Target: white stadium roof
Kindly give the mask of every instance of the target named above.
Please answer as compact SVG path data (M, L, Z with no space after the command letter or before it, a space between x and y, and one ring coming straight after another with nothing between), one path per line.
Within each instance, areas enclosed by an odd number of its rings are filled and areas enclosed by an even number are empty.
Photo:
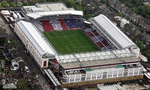
M58 15L56 16L61 15L76 15L83 16L83 11L71 10L67 10L63 11L54 11L44 12L40 12L30 13L26 15L28 16L35 19L46 16L49 16Z
M55 2L57 3L53 2L49 2L51 3L40 3L36 4L36 6L44 9L44 11L59 11L68 10L70 8L67 8L65 4L61 2Z
M78 60L77 60L78 58L81 62L84 61L84 62L91 61L97 61L107 59L111 59L116 58L116 56L120 58L129 57L133 56L135 55L131 53L129 49L123 49L121 50L115 50L109 51L105 51L101 52L103 51L93 52L80 53L70 54L60 55L56 56L57 59L59 63L65 63L78 62Z
M45 41L47 40L43 40L46 39L42 36L43 35L39 33L41 32L38 32L37 28L33 26L30 22L23 21L19 21L18 23L17 21L17 24L21 29L23 32L28 38L37 50L40 54L41 55L47 54L47 52L49 56L52 57L56 54L54 52L53 49L49 46L51 45L47 45L49 44Z
M35 19L46 16L50 16L57 15L55 16L62 15L74 15L83 16L83 11L76 10L72 8L68 8L62 3L45 3L41 4L37 4L34 6L23 6L23 9L21 10L25 11L27 16L32 18Z
M120 31L120 29L115 26L107 17L101 14L102 15L97 16L92 19L92 21L94 21L98 27L102 29L104 33L105 33L114 41L122 48L130 48L130 47L135 45L124 33Z

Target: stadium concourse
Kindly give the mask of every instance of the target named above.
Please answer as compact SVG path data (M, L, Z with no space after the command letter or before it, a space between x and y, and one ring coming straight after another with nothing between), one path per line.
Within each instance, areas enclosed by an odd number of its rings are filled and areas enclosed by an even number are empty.
M31 6L25 6L21 9L25 16L25 20L18 20L15 25L15 29L14 30L24 44L29 53L31 54L39 66L45 73L55 87L61 86L66 87L71 87L109 82L142 79L143 77L143 67L140 63L140 49L105 16L101 14L93 18L89 19L89 21L84 21L82 17L84 12L76 10L72 8L68 8L62 3L44 3L42 4L38 4Z

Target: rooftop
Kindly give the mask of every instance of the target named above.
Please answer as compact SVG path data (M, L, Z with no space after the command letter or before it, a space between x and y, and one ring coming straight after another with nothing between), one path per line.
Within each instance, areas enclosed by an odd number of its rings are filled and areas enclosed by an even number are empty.
M87 62L81 61L82 62L80 63L78 62L69 63L65 63L59 64L65 69L76 69L81 68L81 66L80 64L82 63L83 67L82 68L87 68L92 67L103 66L107 65L105 66L110 65L108 66L118 64L124 64L124 62L116 58L112 59L108 59L100 60L86 61ZM135 57L125 57L120 59L124 60L126 63L133 63L136 62L134 63L140 62L138 61L140 60Z
M35 19L46 16L58 15L56 16L61 15L76 15L83 16L83 12L81 11L75 10L72 8L67 8L64 4L60 2L61 3L47 3L37 4L34 6L35 5L31 6L23 6L23 9L22 10L26 12L24 13L28 14L26 15L34 19Z
M28 17L35 19L46 16L53 16L66 15L74 15L83 16L83 12L82 11L74 10L66 10L64 11L57 11L43 12L36 12L27 14Z
M73 69L80 68L82 65L82 67L99 66L110 65L117 64L126 63L130 63L139 62L139 59L135 57L135 55L131 53L128 49L125 50L124 48L123 50L119 50L107 51L99 52L101 51L95 52L88 52L84 53L70 54L56 56L57 59L61 66L65 69Z
M67 6L62 3L44 3L42 4L36 4L36 6L37 6L44 9L44 11L57 11L68 10L68 8L66 7Z

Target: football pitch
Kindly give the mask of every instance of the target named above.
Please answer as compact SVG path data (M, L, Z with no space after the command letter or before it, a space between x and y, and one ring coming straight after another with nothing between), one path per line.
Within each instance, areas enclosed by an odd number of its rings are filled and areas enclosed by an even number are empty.
M83 31L78 29L79 30L74 30L58 31L48 32L44 32L44 34L51 43L55 48L59 54L64 54L75 53L84 52L97 51L99 50L97 46L89 39Z

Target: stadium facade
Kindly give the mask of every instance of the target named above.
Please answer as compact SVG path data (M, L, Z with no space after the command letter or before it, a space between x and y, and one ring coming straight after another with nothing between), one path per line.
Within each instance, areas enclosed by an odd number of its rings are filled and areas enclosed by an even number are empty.
M35 60L39 66L43 70L54 85L55 86L72 87L85 85L102 83L113 82L142 79L143 77L143 67L140 63L141 59L140 58L140 49L118 28L105 16L101 14L89 20L90 23L87 23L87 21L83 21L83 11L74 10L73 8L68 8L62 3L50 3L48 4L37 4L33 6L25 6L21 9L25 16L25 20L18 20L15 25L15 31L24 44L27 50ZM59 53L57 49L54 44L48 40L48 38L43 34L46 32L61 32L69 30L75 30L80 28L88 38L99 50L87 52L79 52L73 53L75 52L63 54ZM48 36L51 37L53 36Z

